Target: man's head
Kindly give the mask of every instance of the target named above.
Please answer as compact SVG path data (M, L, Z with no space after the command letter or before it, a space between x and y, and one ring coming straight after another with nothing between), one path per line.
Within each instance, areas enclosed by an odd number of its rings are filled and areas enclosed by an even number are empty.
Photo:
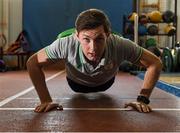
M108 17L100 10L96 9L89 9L79 14L79 16L78 16L75 24L76 28L76 35L81 45L83 52L85 56L89 61L98 62L102 56L104 52L106 43L106 40L109 35L111 31L110 24Z
M79 14L76 20L75 25L77 32L81 32L79 31L86 29L86 30L90 29L94 29L102 25L104 27L104 31L107 33L110 33L111 32L111 28L109 20L105 13L103 11L96 9L89 9L87 10L86 10Z

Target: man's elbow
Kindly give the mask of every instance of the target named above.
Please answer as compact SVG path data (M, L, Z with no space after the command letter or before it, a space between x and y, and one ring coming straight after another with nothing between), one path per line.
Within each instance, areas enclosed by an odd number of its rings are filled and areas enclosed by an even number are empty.
M32 63L32 56L27 60L26 65L28 71L31 67Z
M29 70L33 68L33 67L37 65L37 61L35 57L35 55L33 55L27 60L26 64L27 70Z
M163 64L161 60L159 58L157 59L156 60L154 63L155 68L157 72L161 72L163 68Z

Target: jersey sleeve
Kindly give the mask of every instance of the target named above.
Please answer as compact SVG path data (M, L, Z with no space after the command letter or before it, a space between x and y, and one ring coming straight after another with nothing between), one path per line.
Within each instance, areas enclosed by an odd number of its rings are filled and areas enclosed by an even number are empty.
M63 39L58 39L56 40L51 44L45 47L45 51L47 56L48 56L49 59L53 61L53 60L64 59L67 57L68 53L68 45L69 41L68 43L68 38L61 38Z
M138 62L141 57L143 50L143 48L139 46L134 42L128 39L120 37L117 37L117 48L118 46L117 50L118 56L122 58L121 59L129 61L133 63L134 63Z

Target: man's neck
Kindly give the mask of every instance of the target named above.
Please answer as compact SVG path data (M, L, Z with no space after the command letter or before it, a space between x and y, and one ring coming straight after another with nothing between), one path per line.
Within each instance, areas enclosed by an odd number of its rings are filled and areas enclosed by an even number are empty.
M91 61L86 58L86 56L84 56L86 61L90 64L95 68L96 68L99 63L104 56L105 55L105 51L104 51L100 59L96 61Z

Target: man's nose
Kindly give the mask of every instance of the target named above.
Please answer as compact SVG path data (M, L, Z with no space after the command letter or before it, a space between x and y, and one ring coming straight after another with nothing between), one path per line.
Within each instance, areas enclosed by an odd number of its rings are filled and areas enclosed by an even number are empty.
M91 41L90 47L91 51L95 51L97 49L97 45L95 41Z

